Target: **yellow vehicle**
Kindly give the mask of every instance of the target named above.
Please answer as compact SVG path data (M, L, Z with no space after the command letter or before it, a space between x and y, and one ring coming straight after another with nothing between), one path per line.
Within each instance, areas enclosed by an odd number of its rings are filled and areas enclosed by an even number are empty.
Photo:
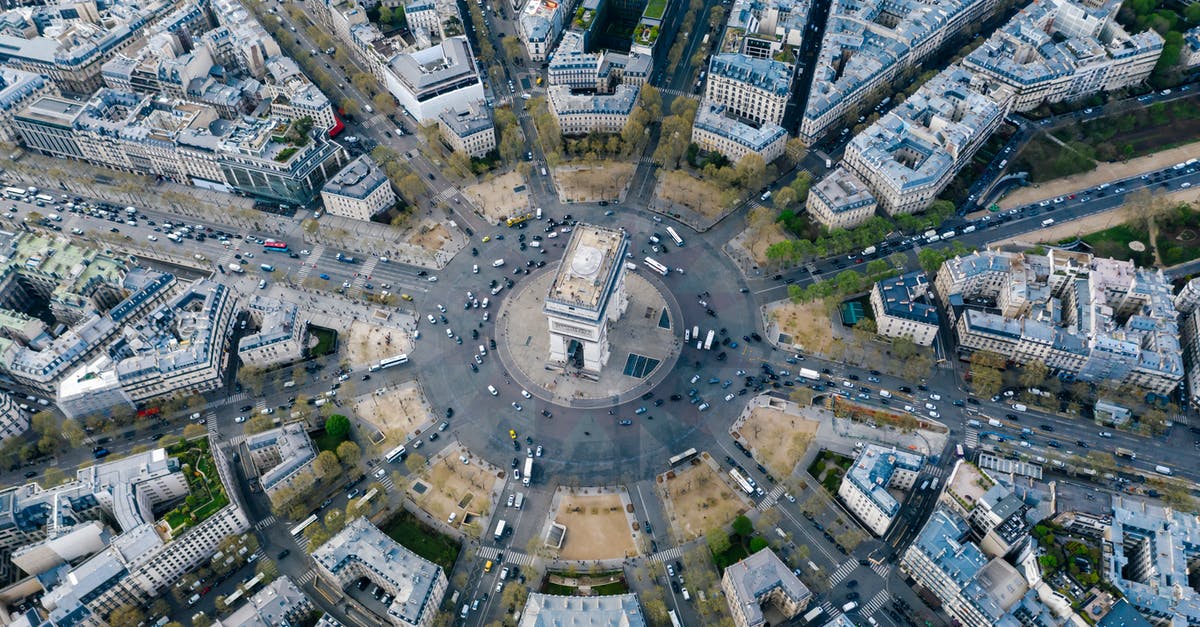
M413 297L411 295L404 293L406 294L401 294L401 298L406 301L412 301Z
M521 215L511 217L506 220L506 224L508 227L512 227L522 223L533 218L533 213L526 213Z
M543 82L543 79L540 75L538 78L537 76L536 84L540 86Z
M493 563L490 559L485 563L484 570L485 573L489 573L492 569Z
M516 440L517 436L515 430L510 429L509 431L510 439Z
M482 242L485 243L489 242L491 239L491 237L489 236L485 236L482 238Z

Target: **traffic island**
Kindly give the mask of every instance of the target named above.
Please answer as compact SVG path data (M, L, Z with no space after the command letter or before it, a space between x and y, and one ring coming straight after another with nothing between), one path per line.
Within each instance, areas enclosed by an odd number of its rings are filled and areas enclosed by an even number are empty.
M493 503L503 486L505 473L479 457L472 456L464 449L457 445L451 445L423 466L413 463L414 458L419 460L419 453L411 452L407 461L420 471L406 489L406 497L414 502L436 520L441 521L473 537L480 537L487 527L488 518L492 511Z
M383 436L377 443L381 449L386 450L407 442L420 434L425 429L432 426L434 421L434 414L416 382L408 382L393 388L381 388L374 393L361 396L354 400L354 413L377 430Z
M548 523L548 537L562 535L561 546L558 550L558 559L587 561L619 559L636 556L635 535L639 533L629 497L624 491L601 488L559 488L554 495L551 507L553 514ZM559 533L549 533L555 529Z
M672 529L674 539L680 544L703 536L713 529L721 527L750 508L752 504L730 488L723 478L715 461L705 452L685 466L660 475L656 479Z
M796 404L766 395L754 397L730 428L730 435L736 440L741 441L754 453L754 459L758 460L779 478L789 477L816 437L821 422L804 414Z

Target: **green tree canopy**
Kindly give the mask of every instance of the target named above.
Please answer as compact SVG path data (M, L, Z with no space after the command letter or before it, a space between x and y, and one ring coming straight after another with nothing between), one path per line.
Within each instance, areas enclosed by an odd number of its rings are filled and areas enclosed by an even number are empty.
M326 434L330 437L339 440L343 440L348 436L350 429L350 424L349 420L346 416L339 414L330 415L325 422L325 426Z

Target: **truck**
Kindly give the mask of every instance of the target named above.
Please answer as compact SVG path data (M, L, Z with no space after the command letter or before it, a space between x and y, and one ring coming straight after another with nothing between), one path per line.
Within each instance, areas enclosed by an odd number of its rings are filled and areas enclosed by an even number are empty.
M971 427L978 428L982 426L981 422L978 420L972 419L967 421L967 425Z
M499 541L503 538L506 527L506 521L502 519L498 521L496 528L494 532L494 540Z
M1012 405L1012 408L1017 411L1022 412L1026 412L1028 408L1025 405L1018 403Z
M524 499L524 495L520 492L516 492L515 495L514 508L521 509Z
M806 368L800 368L798 372L799 376L809 380L816 381L820 381L820 374L816 371L812 369Z
M1041 222L1041 225L1044 229L1044 227L1048 227L1054 224L1056 221L1052 218L1047 218Z
M704 350L711 350L715 336L715 331L710 329L707 334L704 343Z
M533 469L533 457L527 457L524 466L524 471L522 477L522 484L527 487L531 484L531 477Z
M1160 474L1169 476L1172 475L1172 471L1169 467L1161 465L1156 465L1154 469Z
M345 255L341 253L337 253L336 260L345 263L352 264L356 263L356 259L352 256Z
M230 263L227 267L229 271L234 273L239 274L244 272L242 266L236 263Z
M1114 450L1114 454L1118 457L1127 458L1131 460L1136 460L1136 453L1129 449L1119 447Z
M861 255L865 257L876 253L877 250L876 246L869 246L862 251Z

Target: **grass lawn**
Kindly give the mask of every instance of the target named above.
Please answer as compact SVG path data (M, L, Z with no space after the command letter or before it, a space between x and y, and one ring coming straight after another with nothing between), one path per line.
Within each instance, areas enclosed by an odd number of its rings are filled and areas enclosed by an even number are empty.
M622 580L610 583L591 587L591 589L598 595L603 596L619 595L628 593L630 590L625 581Z
M319 357L334 353L337 349L337 332L331 329L320 327L310 325L309 331L313 336L317 337L318 341L316 345L310 352L309 357Z
M558 584L547 581L543 587L542 593L547 594L565 596L573 596L577 590L571 587Z
M714 554L713 557L714 562L718 569L723 572L727 567L740 561L748 556L749 552L742 542L740 537L736 535L730 535L731 544L729 549L719 554Z
M661 19L667 5L667 0L649 0L649 1L643 15L648 18Z
M1147 267L1153 265L1153 255L1149 248L1149 237L1146 232L1136 229L1127 224L1121 224L1107 229L1086 235L1081 239L1092 247L1094 255L1102 257L1109 257L1120 260L1134 260L1138 265ZM1146 249L1143 253L1132 250L1128 245L1134 241L1139 241L1146 245Z
M818 480L831 495L836 495L840 486L841 479L853 463L853 459L824 449L808 468L808 473Z
M408 512L402 510L383 526L384 533L418 555L439 565L448 575L451 571L461 549L458 543L451 538L423 524Z
M180 464L189 466L189 471L185 475L189 490L188 502L183 503L165 514L163 518L170 527L173 535L178 535L187 527L201 522L228 504L229 500L224 490L209 450L209 442L206 438L193 440L168 449L168 455L179 458Z
M324 429L317 432L310 433L310 437L316 445L319 451L331 451L335 452L338 445L346 439L344 438L339 439L329 435Z

